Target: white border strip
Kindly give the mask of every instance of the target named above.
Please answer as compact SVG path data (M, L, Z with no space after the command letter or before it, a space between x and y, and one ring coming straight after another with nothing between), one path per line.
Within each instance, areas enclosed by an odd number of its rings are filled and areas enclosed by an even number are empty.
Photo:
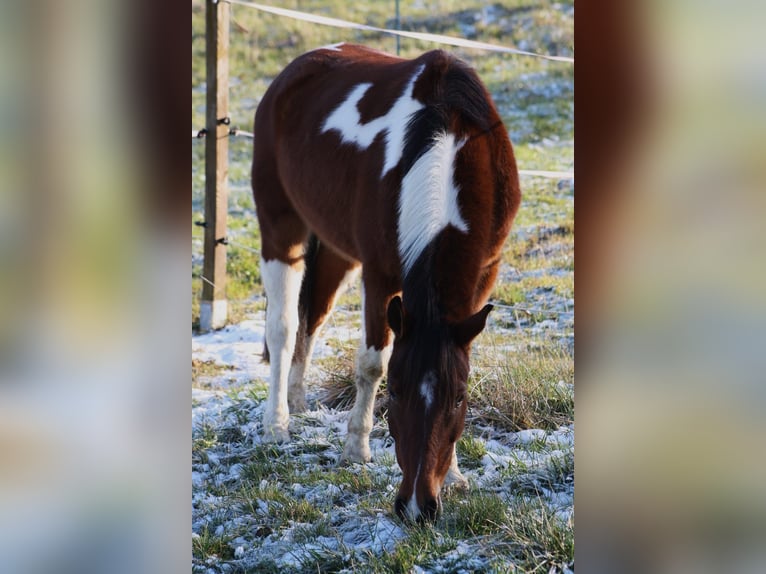
M339 19L315 15L293 10L264 5L240 0L222 0L230 3L249 7L266 12L299 20L336 27L384 33L456 46L538 57L550 60L574 63L574 58L569 57L544 55L472 40L435 34L387 29L355 23Z
M552 171L530 170L518 170L518 173L521 175L542 177L546 178L561 179L574 179L574 171L566 172Z

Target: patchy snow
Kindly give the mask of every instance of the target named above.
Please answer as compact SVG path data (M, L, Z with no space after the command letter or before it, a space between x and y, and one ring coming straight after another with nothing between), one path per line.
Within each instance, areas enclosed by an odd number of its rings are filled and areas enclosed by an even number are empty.
M357 564L367 556L389 554L408 536L407 529L394 515L391 507L402 475L395 461L394 443L384 421L376 421L370 440L373 462L346 466L350 476L369 481L372 486L327 482L317 470L337 471L346 434L347 412L327 408L318 401L318 392L309 385L309 404L316 408L291 418L291 443L278 446L261 445L260 432L269 367L262 362L264 318L263 313L224 330L192 338L192 359L212 362L226 369L207 389L193 388L192 435L205 448L193 457L192 484L193 537L199 542L211 533L227 543L229 555L195 563L195 571L228 572L233 564L248 571L275 567L286 572L316 571L315 564L343 562ZM543 502L565 525L573 516L573 481L556 482L550 478L550 469L574 452L574 431L570 425L551 431L533 429L511 432L475 425L487 452L475 466L462 469L473 488L511 497L515 491ZM419 564L413 571L427 573L486 570L488 563L480 542L462 541L437 560ZM264 448L276 448L274 465L289 464L294 467L288 483L272 476L252 482L251 460ZM292 520L278 528L273 526L274 516L284 511L286 500L307 504L321 512L318 520ZM355 340L359 331L336 322L325 336ZM246 485L248 497L230 494ZM331 352L317 343L316 357ZM562 392L571 392L571 385L559 382Z

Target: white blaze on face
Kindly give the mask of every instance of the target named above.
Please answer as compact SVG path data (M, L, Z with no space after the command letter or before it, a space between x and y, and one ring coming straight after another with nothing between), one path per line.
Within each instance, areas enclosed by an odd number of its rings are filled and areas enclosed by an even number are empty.
M362 83L355 86L345 100L327 117L322 126L322 133L332 130L339 131L343 143L352 143L361 149L367 149L372 143L379 133L384 132L386 145L384 163L381 178L400 162L403 152L407 123L413 114L424 107L424 104L412 97L415 82L426 66L420 65L406 86L402 94L387 113L363 125L357 105L371 87L372 83Z
M437 381L437 377L434 371L430 371L424 377L420 385L419 392L424 401L425 411L427 412L433 404L435 388ZM416 495L419 476L422 464L422 459L418 465L415 478L413 484L413 492L407 504L406 510L410 519L414 521L420 514L420 509L418 504Z
M430 409L433 403L434 395L434 391L437 380L436 374L432 371L427 373L420 385L420 393L424 401L426 413Z
M417 500L416 491L417 493L417 482L418 480L422 462L418 466L413 484L413 491L411 496L407 504L406 511L410 520L415 521L419 517L420 513L420 509Z
M459 190L454 181L454 167L456 155L466 140L456 141L454 134L441 132L434 137L430 147L415 163L403 178L399 201L399 250L405 273L408 273L423 251L439 233L450 224L464 233L468 233L468 226L460 212L458 201Z

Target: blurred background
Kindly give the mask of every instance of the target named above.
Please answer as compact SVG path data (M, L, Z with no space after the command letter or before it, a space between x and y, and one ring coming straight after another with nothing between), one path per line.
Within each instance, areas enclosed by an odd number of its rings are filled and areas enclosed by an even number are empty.
M761 572L766 504L764 347L766 318L765 220L766 58L761 37L766 8L761 1L667 1L579 6L575 30L578 193L576 199L577 384L576 560L586 572ZM81 0L0 3L0 411L0 555L7 572L147 572L184 570L191 560L190 519L188 351L190 168L179 138L186 117L188 4Z
M188 311L191 301L188 279L188 228L176 224L189 221L189 168L186 152L176 140L189 121L173 110L187 110L188 51L173 27L183 21L183 40L187 39L188 11L159 10L149 2L54 1L0 2L0 361L0 553L3 572L172 572L189 568L191 545L188 528L190 514L188 352ZM175 556L175 566L158 562ZM180 173L176 158L183 153Z
M623 4L619 9L596 5L578 13L576 21L576 55L581 66L576 73L577 174L576 223L577 352L576 561L589 572L754 572L763 570L766 509L766 465L761 453L766 435L765 402L766 269L765 178L766 122L766 54L757 31L766 14L763 2L673 2Z

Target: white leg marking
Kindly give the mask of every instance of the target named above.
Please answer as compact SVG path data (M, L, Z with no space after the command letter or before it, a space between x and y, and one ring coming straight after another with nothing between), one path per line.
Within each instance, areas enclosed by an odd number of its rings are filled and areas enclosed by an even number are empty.
M454 181L454 169L455 157L465 141L456 142L453 134L443 132L436 135L428 151L421 156L403 178L399 201L399 251L406 275L422 252L447 225L452 225L464 233L468 233L468 227L459 210L458 201L459 190Z
M403 93L396 101L387 113L365 124L361 124L361 118L358 108L358 104L372 85L371 83L362 83L355 86L346 98L326 119L322 126L322 132L336 130L340 133L342 142L351 143L366 150L380 132L386 131L385 161L380 178L398 164L403 153L406 130L409 118L416 112L424 107L424 104L412 97L415 82L426 66L420 65L407 85Z
M424 400L425 408L425 413L432 407L434 395L434 390L437 380L435 373L431 371L426 374L420 386L420 394Z
M379 351L372 346L359 351L357 358L356 371L356 386L357 394L355 403L350 413L348 425L348 434L344 450L343 458L352 461L366 462L372 458L369 446L369 435L373 425L374 398L391 355L392 346L390 345Z
M298 300L303 272L303 268L297 269L276 260L262 262L261 271L264 286L268 299L266 324L266 336L270 354L271 376L269 394L264 415L264 441L289 441L288 377L295 344L295 339L298 326Z
M466 490L470 487L468 481L460 471L458 467L456 452L456 446L453 446L452 458L450 466L445 479L444 485L450 487L458 489Z

